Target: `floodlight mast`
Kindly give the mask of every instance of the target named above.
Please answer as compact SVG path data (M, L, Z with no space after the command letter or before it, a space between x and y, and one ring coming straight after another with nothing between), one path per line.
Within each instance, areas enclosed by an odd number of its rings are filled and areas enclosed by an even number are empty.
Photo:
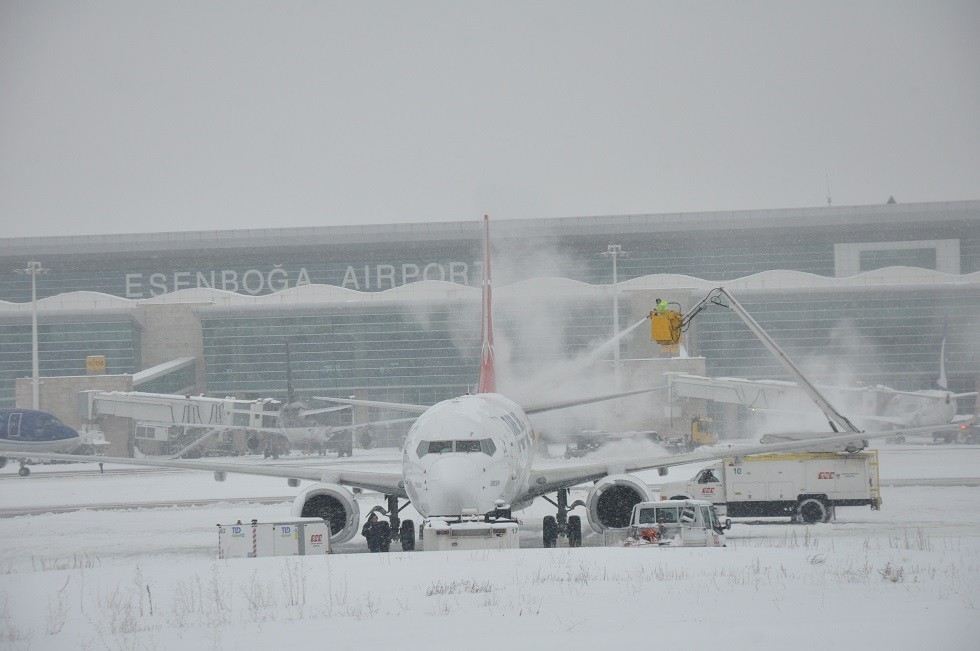
M619 305L618 298L619 294L618 279L618 259L621 257L627 257L628 253L622 250L622 246L617 244L609 244L606 251L600 253L603 257L612 257L612 267L613 275L612 279L613 289L613 332L614 336L618 335L620 331L619 324ZM620 341L617 340L613 349L614 359L614 370L617 389L621 386L620 361Z
M728 308L736 314L762 343L788 370L807 394L821 410L827 418L831 428L837 432L862 433L846 416L836 410L820 392L805 376L786 354L735 298L732 294L723 287L717 287L708 292L709 293L682 316L682 329L686 329L693 318L709 305L715 305ZM720 296L727 300L727 304L717 301Z
M48 269L43 268L39 261L29 261L26 268L14 270L18 273L31 275L32 313L32 409L39 410L39 368L37 306L36 277L40 274L47 273Z

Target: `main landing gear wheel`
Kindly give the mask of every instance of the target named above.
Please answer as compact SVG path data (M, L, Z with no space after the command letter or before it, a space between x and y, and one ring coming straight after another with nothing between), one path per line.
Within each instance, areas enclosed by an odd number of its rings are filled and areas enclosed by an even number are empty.
M568 541L569 547L581 547L582 543L582 531L581 518L578 516L571 516L568 518L567 531Z
M19 469L18 472L19 476L24 477L25 477L29 476L31 471L28 467L22 465Z
M401 546L403 551L414 551L416 539L415 534L415 526L413 520L406 520L401 523L399 535Z
M546 548L553 548L557 546L558 532L558 527L556 519L554 516L545 516L543 519L543 546Z

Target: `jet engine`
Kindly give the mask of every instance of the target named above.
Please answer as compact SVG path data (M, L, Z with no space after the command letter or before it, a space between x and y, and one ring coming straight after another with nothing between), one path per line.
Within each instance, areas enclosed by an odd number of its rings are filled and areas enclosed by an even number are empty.
M331 534L330 543L335 544L347 542L357 533L360 520L360 512L358 503L351 491L341 485L319 483L311 486L297 495L293 503L291 512L294 517L320 517L329 523Z
M637 503L651 500L653 492L642 480L635 476L623 474L608 476L598 481L591 490L587 498L588 520L594 531L601 533L609 529L620 529L628 526L633 507Z

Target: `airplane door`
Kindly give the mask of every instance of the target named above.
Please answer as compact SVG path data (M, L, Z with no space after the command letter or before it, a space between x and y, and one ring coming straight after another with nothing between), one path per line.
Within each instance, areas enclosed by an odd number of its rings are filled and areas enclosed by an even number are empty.
M9 415L7 433L8 431L8 438L21 438L20 428L22 415L21 413L13 413Z

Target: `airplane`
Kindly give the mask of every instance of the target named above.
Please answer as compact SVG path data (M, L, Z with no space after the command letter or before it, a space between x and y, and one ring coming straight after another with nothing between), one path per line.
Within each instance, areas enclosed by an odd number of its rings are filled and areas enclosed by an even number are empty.
M2 408L0 412L0 444L3 453L10 452L27 454L48 452L55 453L71 452L81 446L81 437L76 430L64 424L55 416L47 412L32 409ZM20 476L29 476L30 470L26 465L25 460L21 459L19 472ZM7 456L0 456L0 469L7 464Z
M553 466L535 466L532 415L657 391L660 387L544 402L520 404L497 391L493 331L489 220L483 217L483 259L481 362L476 392L429 405L333 398L332 402L404 412L416 418L403 443L400 470L375 470L343 467L261 466L205 461L115 458L47 453L44 458L212 471L216 480L223 481L228 472L286 478L290 486L298 486L301 479L315 482L297 494L292 507L292 516L324 518L330 524L332 544L347 542L360 530L360 508L351 489L373 490L385 496L387 508L374 507L386 516L383 551L396 535L405 551L415 549L415 522L400 520L399 513L409 501L423 519L460 520L467 517L508 518L540 497L554 505L557 513L543 517L542 527L543 546L553 548L562 537L573 547L582 545L582 518L569 512L584 506L590 526L598 532L627 526L634 504L654 499L654 491L634 472L653 469L664 475L669 467L736 456L809 449L815 441L788 441L769 445L727 446L670 456L656 455L598 461L584 460ZM834 443L886 436L878 432L840 431L837 427L817 442ZM568 504L570 488L593 481L587 500Z
M976 396L977 392L955 393L948 390L932 389L913 391L903 391L884 386L852 387L816 385L837 403L848 406L854 420L867 426L896 428L939 426L951 423L957 415L957 400ZM778 418L781 414L798 422L800 416L820 417L820 413L808 399L802 388L794 382L775 380L755 380L727 377L709 377L680 373L669 373L668 377L672 395L676 397L688 397L742 405L757 413Z

